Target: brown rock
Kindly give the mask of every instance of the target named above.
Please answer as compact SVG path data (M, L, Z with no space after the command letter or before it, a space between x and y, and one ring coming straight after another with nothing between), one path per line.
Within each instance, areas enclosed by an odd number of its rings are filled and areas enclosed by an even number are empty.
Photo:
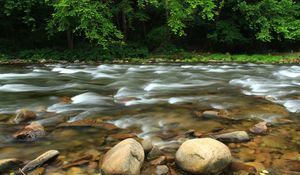
M82 119L84 120L80 120L72 122L60 124L58 127L100 127L106 130L110 130L109 131L113 130L118 129L118 127L112 124L103 122L101 119Z
M147 159L150 160L155 159L161 156L163 156L163 152L156 146L155 145L149 153L148 152Z
M256 157L255 161L258 162L262 163L266 166L270 166L270 165L272 161L272 155L271 157L270 153L264 152L260 153L256 153L258 154L255 153L255 158Z
M255 153L255 150L248 148L241 148L239 153L238 154L239 159L243 161L243 162L254 161L255 159L255 155L254 157Z
M130 133L116 133L118 134L113 134L108 136L111 137L113 139L119 140L123 140L128 138L132 138L136 137L136 134Z
M169 163L174 163L175 161L175 157L172 155L168 155L164 157L166 157L166 162Z
M244 163L240 162L232 162L230 166L230 169L233 171L245 171L250 173L254 173L255 175L256 171L256 170L254 166L248 165Z
M291 171L300 172L300 161L296 160L292 160L280 159L275 159L277 160L273 160L273 166L277 168L278 169L285 171Z
M257 162L246 162L248 163L244 163L247 165L255 167L255 168L257 172L261 172L261 171L265 170L265 166L261 163Z
M86 155L84 156L72 161L71 162L64 165L63 166L62 168L65 169L76 166L79 166L84 165L89 163L92 158L92 155Z
M68 170L66 175L86 175L86 173L84 173L84 172L81 168L75 167L73 167Z
M204 136L204 133L200 131L190 130L189 130L183 134L187 137L195 137L199 138Z
M191 129L187 131L183 134L187 137L195 136L194 135L195 130L193 129Z
M17 159L13 159L15 158L11 159L4 159L0 160L0 173L2 173L9 172L9 171L17 169L21 167L23 163L23 162Z
M300 157L300 156L299 152L287 152L289 153L284 153L286 154L282 155L281 159L292 160L298 160Z
M164 156L162 156L158 158L151 161L150 164L153 165L161 165L166 163L166 157Z
M40 124L36 122L35 122L28 125L21 130L14 134L13 137L18 140L25 141L34 141L40 138L45 136L46 134L46 133L43 126Z
M218 117L219 116L219 112L217 111L204 111L202 114L203 117Z
M35 112L27 110L28 109L20 109L22 110L18 110L16 113L16 117L14 119L14 123L18 124L24 122L36 119L36 117L37 117Z
M170 174L171 175L178 175L178 174L175 169L174 169L170 167L169 166Z
M72 101L71 97L65 96L61 97L60 96L60 101L63 103L69 104L73 102Z
M257 134L266 134L268 128L267 127L267 122L263 121L265 122L260 122L255 125L251 128L248 130L252 133Z
M44 167L40 167L36 169L29 173L27 174L30 175L43 175L45 173L46 169Z
M237 131L233 132L227 133L216 135L214 136L219 140L223 142L232 143L236 143L249 141L250 139L249 134L248 136L247 132L243 131Z

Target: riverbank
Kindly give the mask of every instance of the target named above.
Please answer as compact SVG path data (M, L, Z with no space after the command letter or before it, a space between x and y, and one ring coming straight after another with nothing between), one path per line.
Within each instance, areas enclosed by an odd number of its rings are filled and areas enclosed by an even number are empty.
M259 54L248 55L244 54L235 54L237 55L214 53L215 54L205 53L197 54L195 53L185 52L173 54L151 54L147 56L143 55L142 57L134 57L112 58L98 56L86 55L79 55L75 52L61 53L44 53L42 54L38 52L25 55L14 55L0 54L0 64L34 64L57 63L66 64L71 63L84 64L107 63L122 64L127 63L132 64L167 63L228 63L232 62L237 63L255 63L260 64L264 63L273 64L300 64L300 52L293 53Z

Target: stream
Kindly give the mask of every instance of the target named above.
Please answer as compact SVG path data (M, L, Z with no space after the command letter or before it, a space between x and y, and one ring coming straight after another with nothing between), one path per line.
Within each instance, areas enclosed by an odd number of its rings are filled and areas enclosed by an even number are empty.
M186 140L186 132L192 130L208 135L238 131L248 131L252 126L261 121L266 121L268 125L268 133L264 135L251 135L251 141L244 143L227 143L235 160L245 162L256 162L273 174L300 174L297 168L288 166L287 160L299 160L300 144L300 65L242 64L219 64L167 64L145 65L120 65L116 64L88 65L73 64L67 65L56 64L15 66L17 65L0 66L0 159L11 158L17 158L23 160L30 160L50 149L55 149L60 151L64 161L75 159L85 152L96 151L102 155L122 138L134 133L139 140L148 139L166 154L174 155L181 143ZM38 113L35 121L41 123L46 129L46 137L34 142L22 142L14 140L11 136L27 124L12 124L11 120L18 109L27 109ZM58 127L63 124L79 121L87 119L96 119L117 126L114 130L104 129L100 127ZM224 115L204 117L197 115L204 111L215 111ZM55 171L64 172L68 169L56 169L54 164L52 169L47 170L48 175ZM86 174L92 174L86 167L82 166ZM150 174L144 169L143 174Z

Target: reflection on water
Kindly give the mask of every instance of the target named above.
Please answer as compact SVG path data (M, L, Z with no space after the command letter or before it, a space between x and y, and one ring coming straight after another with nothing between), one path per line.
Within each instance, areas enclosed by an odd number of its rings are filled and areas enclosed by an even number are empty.
M25 66L21 67L9 66L0 66L0 158L15 157L26 157L34 152L43 151L46 144L47 148L59 149L67 151L76 147L89 148L101 143L100 139L109 133L97 129L64 131L58 132L56 126L64 122L75 121L86 118L108 116L112 117L106 122L112 123L121 128L130 129L140 137L146 139L151 139L154 143L162 148L174 147L182 141L180 135L190 129L198 130L209 133L220 127L224 131L245 130L254 123L249 120L264 120L276 124L282 119L293 121L295 125L299 127L300 99L300 66L294 65L267 65L245 64L197 64L195 65L102 65L98 66L90 65L65 65ZM26 144L12 141L10 136L22 126L7 124L6 118L11 117L17 109L26 108L38 112L38 120L46 126L48 136L39 142L31 144L29 149ZM204 111L207 110L226 111L226 119L203 119L195 118L194 111ZM61 98L67 98L70 102L66 102Z

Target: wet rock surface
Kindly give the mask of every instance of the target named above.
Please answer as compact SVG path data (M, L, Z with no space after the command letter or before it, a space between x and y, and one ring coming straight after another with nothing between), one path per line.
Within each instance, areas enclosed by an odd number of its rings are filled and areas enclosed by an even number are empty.
M23 162L17 159L13 158L11 159L0 159L0 173L3 173L18 169L18 168L22 168L21 167L23 163Z
M138 142L133 139L126 139L116 145L105 154L101 165L101 169L105 175L116 175L120 174L127 175L138 175L140 174L140 170L144 161L144 151L142 146Z
M30 121L36 119L37 116L35 112L25 109L21 109L16 112L16 117L13 119L14 123L18 124L23 122Z
M35 159L27 163L22 169L23 172L28 172L40 166L41 166L48 161L58 156L59 155L59 151L55 150L51 150L49 151L48 151L39 156Z
M152 150L153 146L152 141L150 140L143 140L141 143L142 146L146 154L147 153L148 153Z
M182 144L176 153L176 164L181 168L186 171L190 173L197 174L218 174L230 164L232 159L230 151L228 147L222 143L216 140L209 138L203 138L199 139L192 139L187 141Z
M250 140L250 138L247 132L243 131L236 131L228 133L227 133L216 135L215 134L215 138L223 142L231 143L246 142Z
M44 137L46 134L44 127L40 124L36 122L35 122L28 125L21 130L17 132L13 135L14 138L21 141L27 141L32 142L30 141L35 141L40 138Z
M160 165L156 167L156 175L168 175L169 171L169 168L165 165Z
M267 126L267 122L260 122L258 123L249 129L250 132L256 134L266 134L267 132L267 128L268 130Z
M106 130L114 130L118 128L115 125L108 123L102 121L104 120L100 119L84 119L82 120L75 121L73 122L63 123L58 126L59 127L97 127L102 128Z

